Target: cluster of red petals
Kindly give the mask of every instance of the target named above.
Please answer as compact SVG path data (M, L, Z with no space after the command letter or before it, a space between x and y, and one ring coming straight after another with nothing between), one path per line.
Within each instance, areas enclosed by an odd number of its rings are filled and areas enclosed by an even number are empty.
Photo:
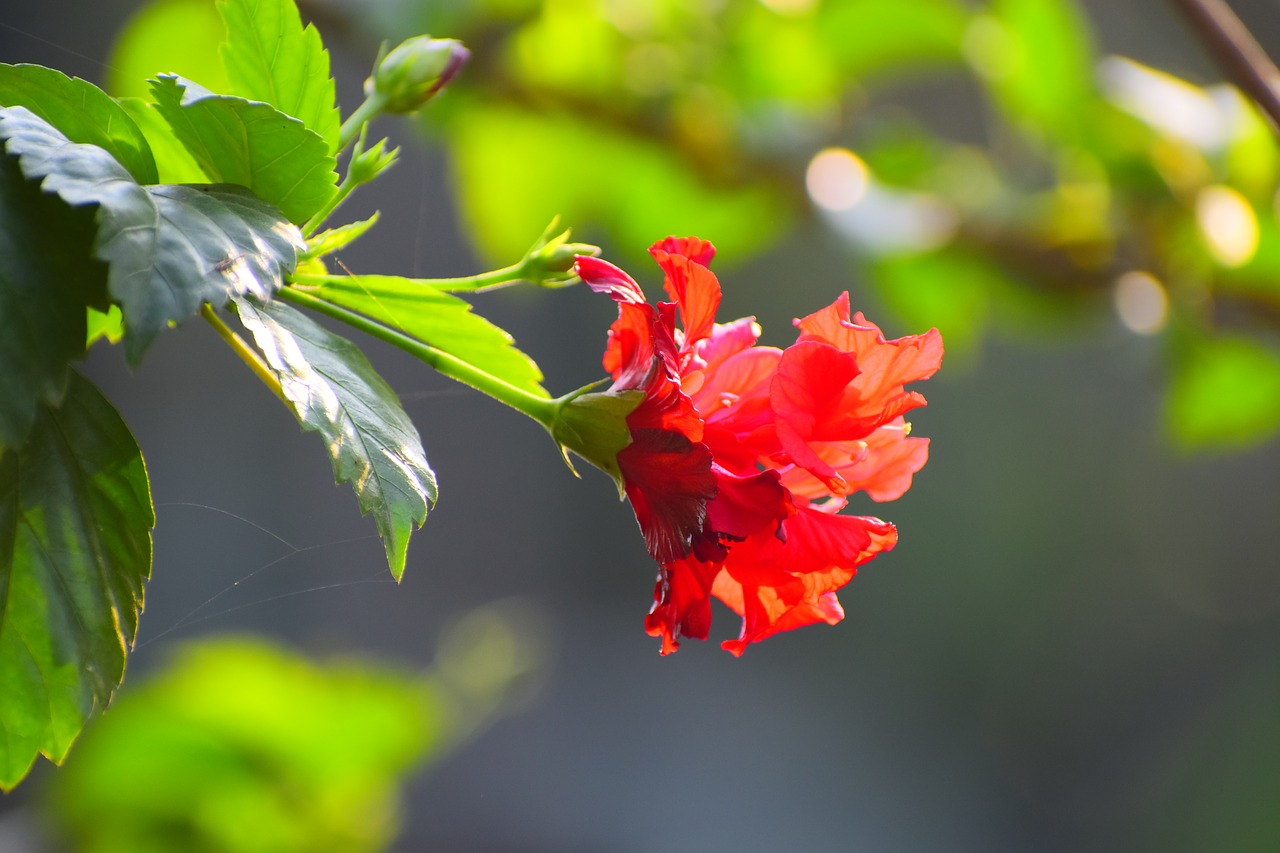
M627 419L633 442L617 455L625 486L650 553L661 567L646 630L662 639L662 654L676 650L680 637L707 638L714 595L743 618L739 638L721 644L734 655L769 635L821 621L832 625L844 616L835 592L849 582L860 565L897 544L896 527L876 518L840 514L850 495L861 490L878 502L903 495L928 457L928 439L911 436L903 415L926 401L903 385L930 377L940 365L944 347L937 330L889 341L860 313L850 315L847 292L829 306L796 322L799 340L785 350L755 345L761 330L752 318L715 324L722 290L710 267L715 247L697 238L667 238L649 249L665 275L664 288L671 301L650 305L636 282L619 268L596 258L578 257L576 270L584 282L618 302L619 317L610 330L604 361L616 391L643 390L643 400Z

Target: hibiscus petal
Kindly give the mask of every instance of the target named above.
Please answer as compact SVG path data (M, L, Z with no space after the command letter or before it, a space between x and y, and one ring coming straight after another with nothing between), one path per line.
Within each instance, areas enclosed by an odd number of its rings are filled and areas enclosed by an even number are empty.
M879 502L895 500L910 488L913 476L927 462L929 443L927 438L909 437L909 427L900 416L890 423L877 428L864 440L845 442L812 442L808 445L845 481L846 494L864 491L873 500ZM831 496L827 484L802 467L790 466L782 472L782 484L797 496L810 500L819 500ZM714 433L710 428L703 441L718 455L713 439Z
M770 386L770 403L776 418L776 435L781 447L795 464L811 472L838 495L846 491L844 480L808 443L823 438L857 439L861 437L855 425L847 423L848 415L840 406L850 383L859 375L859 365L854 357L828 344L816 341L805 341L793 345L783 353ZM829 421L837 417L850 428L847 435L829 435ZM872 421L861 432L864 436L876 426Z
M710 335L695 345L692 363L696 369L713 372L728 358L755 345L762 331L754 317L746 317L724 324L714 324Z
M897 500L911 487L913 474L921 469L928 460L929 438L909 437L905 423L899 418L892 423L879 427L866 439L867 451L861 460L837 470L848 485L850 493L862 490L873 500L879 502Z
M712 472L717 484L717 494L707 505L707 529L740 541L755 533L774 534L779 525L795 512L790 495L780 484L780 477L776 471L767 471L748 476L736 475L713 463Z
M577 255L575 259L575 272L593 291L608 294L616 301L642 304L646 302L642 289L627 273L609 262L591 256Z
M708 637L711 620L710 594L714 577L719 570L717 565L703 563L691 558L672 561L662 565L654 592L654 603L646 619L646 630L649 635L662 638L661 654L665 656L677 650L681 636L704 640Z
M739 639L722 643L722 647L739 656L748 644L780 632L819 622L834 624L844 617L835 593L854 577L857 567L896 545L896 529L890 524L874 518L828 514L808 507L799 507L796 514L786 522L787 542L757 535L733 546L711 593L744 618Z
M843 351L853 353L864 375L876 380L876 386L868 385L862 389L866 398L890 388L930 377L939 368L943 354L941 335L934 329L922 335L907 336L890 341L886 339L880 329L859 312L850 319L848 293L844 292L832 305L794 322L801 331L799 341L819 340L830 344Z
M717 278L708 268L682 255L668 253L659 249L652 249L651 253L665 273L664 289L680 309L685 333L682 351L688 351L699 341L711 335L715 314L721 300L721 289Z
M709 267L716 253L714 245L708 241L693 236L681 238L670 236L653 244L649 250L652 255L658 250L669 254L682 255L703 266Z
M663 564L682 558L690 553L694 537L701 534L706 515L706 504L716 493L716 482L711 472L712 455L704 444L694 442L681 433L667 430L632 428L632 443L618 453L617 459L624 479L626 493L631 502L648 549L656 561Z

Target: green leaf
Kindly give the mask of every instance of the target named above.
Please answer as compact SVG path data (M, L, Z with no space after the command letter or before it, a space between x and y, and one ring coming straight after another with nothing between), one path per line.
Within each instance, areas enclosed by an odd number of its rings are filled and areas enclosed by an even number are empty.
M159 181L156 165L145 137L127 113L112 99L92 84L78 78L70 78L55 70L36 65L9 65L0 63L0 106L24 106L56 128L73 142L93 144L103 148L128 170L139 184L153 184Z
M788 197L774 187L759 183L740 187L710 186L696 170L665 146L586 119L559 115L540 116L520 109L468 101L450 120L449 145L464 221L486 258L494 262L523 255L529 233L537 233L558 213L567 221L601 223L609 228L620 246L633 247L636 258L658 237L671 233L711 235L723 257L744 260L764 250L789 229L793 207Z
M134 640L151 562L150 530L154 521L145 466L137 445L117 413L89 382L74 373L61 408L43 407L27 445L0 458L0 789L10 789L22 779L39 753L60 763L94 709L105 707L124 675L127 652Z
M1063 139L1074 139L1090 129L1080 124L1095 91L1093 50L1087 24L1076 4L1067 0L995 0L990 17L978 16L966 36L965 45L972 62L986 79L1000 105L1014 119Z
M1186 354L1170 389L1166 411L1169 426L1175 439L1187 448L1223 447L1232 448L1249 446L1271 437L1280 427L1280 352L1246 338L1229 337L1199 342Z
M27 179L43 179L42 188L72 205L98 205L95 256L108 263L108 290L124 311L126 354L135 364L162 327L192 317L204 301L221 306L230 294L250 292L265 296L282 286L282 277L293 269L297 250L304 246L300 233L281 219L277 211L242 188L225 186L140 186L104 149L71 141L23 107L0 108L0 134L10 154L16 154ZM83 341L84 326L77 331Z
M92 309L88 309L86 346L91 345L97 340L104 337L111 343L118 343L123 337L124 333L122 313L117 305L112 305L106 313Z
M847 2L823 4L813 28L833 54L843 73L860 78L897 69L917 71L926 63L937 65L958 62L968 13L963 4L952 0L914 0L909 5L896 0L847 0Z
M437 498L436 477L427 462L417 432L394 393L353 344L319 326L303 314L280 302L261 303L244 297L233 300L241 322L250 333L304 430L319 432L326 443L337 482L351 482L363 514L373 513L393 576L399 582L404 570L408 541L414 527L420 527Z
M0 452L24 444L42 401L57 405L66 387L70 361L84 354L86 304L101 304L105 299L106 267L92 259L93 225L91 213L74 210L40 190L38 184L25 180L14 157L0 156Z
M304 256L309 259L322 257L345 247L360 237L377 222L380 216L379 212L375 211L373 215L366 219L342 225L319 233L315 235L307 241L307 246Z
M337 151L340 122L335 100L335 84L330 75L328 54L314 25L303 28L294 0L219 0L217 7L226 26L228 38L219 51L231 85L230 94L264 102L301 121L325 140L331 154Z
M215 638L177 649L160 672L128 690L86 734L70 764L51 779L46 802L55 816L52 824L68 849L110 851L194 850L199 851L373 851L390 849L399 821L398 784L425 755L460 737L451 730L452 698L420 673L349 659L321 664L257 638Z
M211 181L243 185L281 210L290 222L303 223L327 203L336 190L335 160L324 140L299 121L264 103L211 93L189 80L164 74L151 85L156 107Z
M546 397L547 393L541 386L542 374L534 361L514 346L514 339L507 332L472 312L472 306L460 298L444 293L419 280L393 276L363 275L329 278L313 292L322 299L358 312L458 358L525 391Z
M139 98L120 98L118 103L131 118L145 137L155 160L160 183L175 184L188 184L207 183L208 178L195 160L174 135L172 130L152 104Z
M173 73L199 82L211 91L224 92L230 87L217 48L226 35L223 24L211 0L153 0L142 4L125 25L117 37L107 65L107 91L117 97L149 97L148 79L162 73Z

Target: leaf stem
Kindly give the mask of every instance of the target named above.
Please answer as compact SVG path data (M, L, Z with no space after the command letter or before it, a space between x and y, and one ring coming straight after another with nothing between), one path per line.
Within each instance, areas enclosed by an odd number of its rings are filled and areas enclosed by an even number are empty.
M406 278L405 281L440 291L451 292L481 292L497 289L520 281L525 280L526 261L495 270L483 272L470 276L451 278ZM295 284L317 287L332 283L340 283L351 280L349 276L341 275L309 274L296 274L292 279Z
M559 401L534 395L510 384L448 353L426 344L357 313L328 302L287 285L278 293L278 297L323 314L367 333L413 355L443 374L472 387L517 410L550 429L557 413Z
M280 383L267 365L255 350L230 328L223 321L209 304L204 303L199 313L214 329L259 379L282 401L288 403Z
M1220 65L1240 88L1257 104L1270 119L1274 130L1280 131L1280 71L1240 19L1223 0L1172 0L1192 25L1192 30L1211 51Z
M309 239L315 232L337 208L340 204L344 202L359 184L352 180L349 173L340 184L329 201L302 226L302 233L304 238Z

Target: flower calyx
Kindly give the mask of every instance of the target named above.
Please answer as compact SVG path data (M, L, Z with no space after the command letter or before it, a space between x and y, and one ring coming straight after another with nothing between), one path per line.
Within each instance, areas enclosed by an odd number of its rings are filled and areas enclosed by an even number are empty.
M617 460L618 454L633 441L626 417L643 401L644 393L639 391L591 391L603 383L595 382L556 399L551 421L545 425L560 450L566 464L575 476L580 476L569 457L570 451L606 473L616 482L620 498L625 495L623 476Z

